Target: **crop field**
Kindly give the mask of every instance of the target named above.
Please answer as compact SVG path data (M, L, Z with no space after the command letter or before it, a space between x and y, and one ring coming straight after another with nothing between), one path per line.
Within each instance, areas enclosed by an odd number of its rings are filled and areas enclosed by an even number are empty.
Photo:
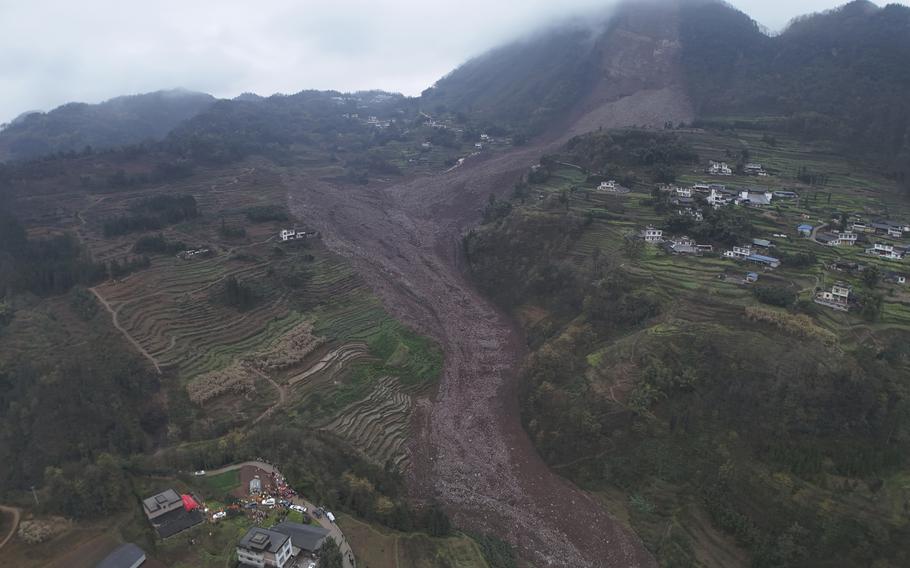
M484 559L478 545L466 536L455 536L443 539L399 533L375 527L345 515L339 515L339 524L357 558L371 568L393 568L408 566L445 566L453 568L487 568L488 564Z
M53 299L53 310L21 306L0 348L39 350L62 345L76 348L86 341L85 325L108 328L139 352L165 378L167 389L185 390L206 433L214 435L264 420L291 420L305 428L325 428L378 462L404 463L403 447L414 394L431 387L442 367L439 348L394 322L348 264L327 250L318 237L284 244L277 237L281 228L306 229L289 217L281 171L269 163L254 160L227 168L199 171L188 177L164 184L129 184L118 188L92 182L69 188L48 177L20 196L19 207L35 235L74 234L87 247L96 262L116 263L128 269L82 293L94 307L90 322L82 322L69 305L72 297ZM131 227L128 220L147 215L151 198L192 199L198 213L174 221L161 216L158 229L146 230L139 220ZM136 252L141 238L158 238L156 250ZM433 165L456 151L431 151ZM128 176L152 165L139 164L126 168ZM182 258L179 252L208 249L207 253ZM112 170L97 170L98 182L114 175ZM338 168L326 168L323 175L339 175ZM229 296L230 287L243 293L241 298ZM143 265L129 266L144 255ZM250 211L267 214L256 219Z

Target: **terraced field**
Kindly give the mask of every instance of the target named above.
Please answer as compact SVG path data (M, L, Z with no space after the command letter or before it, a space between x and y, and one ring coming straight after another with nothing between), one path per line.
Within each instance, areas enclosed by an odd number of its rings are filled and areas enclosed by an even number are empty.
M393 377L383 377L369 396L347 407L332 421L324 427L343 438L375 462L381 464L392 463L397 468L405 468L407 461L405 446L409 430L409 421L412 405L412 397L402 391Z

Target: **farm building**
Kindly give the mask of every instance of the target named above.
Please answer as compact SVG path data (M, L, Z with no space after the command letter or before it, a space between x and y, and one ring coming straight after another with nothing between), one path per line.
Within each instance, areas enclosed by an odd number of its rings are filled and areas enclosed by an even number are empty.
M239 542L236 548L237 555L241 566L248 565L259 567L265 567L284 568L293 557L291 538L285 534L272 530L255 527L251 527Z
M780 260L776 258L764 255L754 253L750 245L735 246L730 250L724 252L724 257L736 260L743 260L765 265L777 269L780 265Z
M799 194L795 192L786 190L778 190L773 192L773 196L778 199L797 199L799 196Z
M767 249L773 246L773 244L770 240L764 239L756 238L751 241L753 245L758 247Z
M745 277L745 282L748 283L754 283L758 281L759 277L758 273L752 272L748 272Z
M821 233L817 234L815 240L819 243L826 246L833 246L831 247L839 246L840 241L838 236L832 233L826 232Z
M813 230L813 226L808 224L800 224L797 228L798 232L803 236L810 237Z
M146 560L146 556L144 551L134 544L130 543L123 543L112 551L100 562L96 566L96 568L137 568L143 564Z

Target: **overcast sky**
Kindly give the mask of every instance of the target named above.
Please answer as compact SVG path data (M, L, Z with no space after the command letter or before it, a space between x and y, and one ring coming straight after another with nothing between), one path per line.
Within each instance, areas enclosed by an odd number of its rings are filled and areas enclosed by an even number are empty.
M6 122L26 110L48 110L67 101L98 102L115 96L178 87L208 92L220 97L232 97L246 91L267 95L277 92L292 93L305 88L351 90L378 88L415 95L467 58L570 12L594 11L609 5L611 0L113 0L0 0L0 122ZM780 30L793 16L842 4L843 0L731 0L733 4L772 30Z

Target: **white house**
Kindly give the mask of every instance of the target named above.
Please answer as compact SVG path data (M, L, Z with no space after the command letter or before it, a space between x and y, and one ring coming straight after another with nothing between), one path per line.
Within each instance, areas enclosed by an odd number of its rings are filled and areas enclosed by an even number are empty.
M718 208L730 204L733 200L731 195L723 191L716 188L712 188L707 198L708 204L715 208Z
M688 187L675 187L676 196L681 197L692 198L692 188Z
M904 251L897 249L892 245L883 243L875 243L873 247L865 249L866 254L869 255L890 260L902 260L904 256Z
M662 230L654 228L653 226L649 226L641 232L641 237L648 243L660 243L663 239L663 234Z
M745 245L743 246L735 246L730 250L724 252L724 257L728 258L741 259L745 259L752 255L753 251L750 245Z
M316 236L318 234L315 232L310 232L302 231L295 229L282 229L279 234L279 237L282 242L311 238Z
M618 185L615 180L611 180L607 181L602 181L598 187L598 191L609 191L613 192L617 190Z
M756 163L748 163L744 165L744 170L747 175L768 176L768 174L763 168L762 164Z
M858 237L855 232L849 231L836 231L835 233L838 238L838 246L853 246L856 244Z
M274 531L257 527L251 527L241 539L236 548L238 559L241 565L248 565L260 568L268 567L283 568L288 565L293 556L291 539L287 535Z
M708 175L721 176L729 176L733 175L732 169L724 162L717 162L711 161L707 170Z
M821 291L816 295L815 302L830 308L842 311L848 311L850 298L852 289L849 285L842 282L837 282L832 287L830 291Z

